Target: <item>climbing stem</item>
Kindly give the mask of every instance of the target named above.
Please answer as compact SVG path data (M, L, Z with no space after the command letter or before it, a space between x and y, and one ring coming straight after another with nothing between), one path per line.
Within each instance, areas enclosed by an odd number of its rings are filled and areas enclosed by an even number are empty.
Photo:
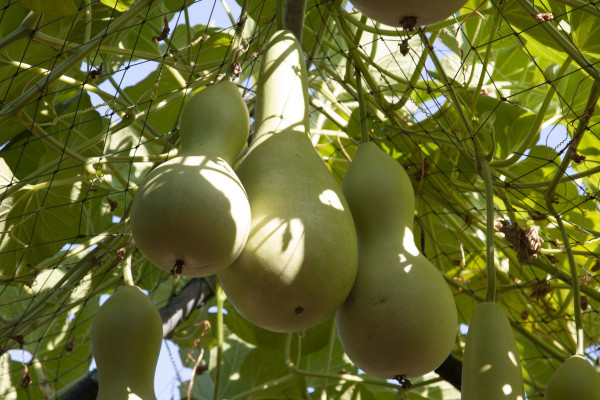
M58 152L67 156L75 160L80 162L85 163L86 158L77 153L77 152L70 149L52 136L52 135L42 128L39 124L35 124L33 120L22 111L17 114L19 122L25 127L29 129L32 133Z
M19 27L8 33L4 37L0 38L0 49L4 48L14 42L23 38L31 38L41 20L41 14L31 11L25 18Z
M251 396L262 392L274 387L281 385L290 381L297 377L294 373L290 373L283 376L272 380L254 387L229 398L229 400L239 400L251 398Z
M89 42L82 45L71 55L61 63L55 67L49 75L43 77L34 84L0 111L0 124L13 117L13 113L21 109L27 104L40 95L40 91L52 83L62 75L75 67L89 54L98 48L98 44L103 38L119 32L152 3L154 0L142 0L136 3L122 14L110 24L110 28L108 32L101 31Z
M573 7L574 9L583 11L597 17L600 17L600 10L596 4L594 4L588 0L555 0L559 3L569 6Z
M489 161L484 157L480 157L480 163L485 184L486 216L486 255L487 277L487 285L485 301L493 302L495 299L496 283L494 252L494 237L495 233L494 222L494 211L493 190L492 175Z
M425 65L428 55L427 51L423 51L420 56L413 73L408 83L409 83L406 89L399 100L393 106L393 110L398 110L405 106L418 83L422 76L422 71ZM439 32L433 32L430 37L430 41L436 41Z
M569 263L569 270L571 277L573 300L573 308L575 323L576 349L576 354L583 355L584 353L584 335L582 321L580 288L577 270L577 264L569 242L569 237L562 219L555 210L552 204L548 204L549 209L555 217L562 236Z
M336 327L335 319L332 319L330 328L328 344L328 350L326 362L324 368L325 372L329 373L333 356L333 351L335 342L336 332L337 332ZM322 384L322 391L321 400L327 400L327 389L326 391L328 379L324 377Z
M226 1L225 0L221 0L222 5L228 16L230 20L232 25L235 25L236 23L235 19L232 14Z
M226 296L220 284L217 281L217 284L215 292L217 304L217 361L215 379L213 396L213 400L219 400L219 390L222 367L222 358L224 339L223 305L226 298Z
M600 81L595 81L591 88L587 103L582 115L579 117L579 121L571 141L568 146L568 149L563 156L562 162L559 167L559 172L563 172L555 175L550 186L547 190L545 196L546 202L550 204L554 202L554 197L556 189L564 173L567 169L572 159L572 156L577 153L577 148L581 140L584 133L588 128L587 126L594 112L598 99L600 96Z
M235 71L241 71L241 66L239 65L238 58L240 52L242 48L243 31L245 23L248 17L248 8L249 0L243 0L242 7L239 21L235 26L235 33L232 42L230 58L227 67L226 75L225 79L230 80L239 77L239 72Z
M482 87L487 74L487 66L488 66L494 41L493 39L499 26L501 12L497 10L495 13L493 22L492 23L492 29L490 29L490 34L487 41L486 49L483 62L482 71L475 92L474 90L475 95L471 109L474 115L475 113L477 101L481 92ZM474 72L476 68L473 66L472 71Z
M563 174L557 173L552 181L545 194L546 204L548 209L555 219L562 236L569 264L569 271L571 276L575 325L576 345L576 354L584 355L584 340L581 310L581 298L577 264L570 243L569 237L564 224L562 218L554 207L556 189L561 179ZM559 171L566 171L573 156L577 152L577 148L592 116L597 102L600 95L600 81L596 80L592 86L585 109L582 115L579 119L578 125L568 146L568 151L564 154L563 159L559 167Z
M472 132L472 126L469 119L465 113L460 100L455 92L453 87L435 51L424 31L420 27L418 31L423 44L433 63L447 92L446 92L449 99L455 110L459 116L464 129L464 134L471 136Z
M585 70L594 81L600 83L600 71L593 62L587 59L573 42L568 38L564 32L560 30L555 24L548 22L543 22L539 24L541 27L553 41L584 70ZM534 15L540 13L540 10L536 8L533 2L529 0L516 0L526 13Z
M360 117L361 137L361 142L365 143L369 141L369 134L367 124L367 112L364 93L362 85L362 79L360 71L356 69L356 85L358 94L359 112Z

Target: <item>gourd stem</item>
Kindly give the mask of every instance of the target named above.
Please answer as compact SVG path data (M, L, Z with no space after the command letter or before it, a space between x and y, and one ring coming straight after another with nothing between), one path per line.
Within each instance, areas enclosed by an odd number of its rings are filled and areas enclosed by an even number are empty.
M241 71L241 67L238 60L238 56L241 50L242 44L244 26L248 16L248 6L249 0L243 0L239 21L235 26L235 30L234 37L232 41L230 58L227 67L225 79L232 81L240 75Z
M132 259L133 251L129 248L129 253L126 257L123 266L123 276L125 284L129 286L135 286L135 283L133 278L132 269Z
M291 353L292 333L287 333L286 336L284 346L284 360L289 369L295 369L295 365L294 364L291 360Z
M277 30L284 30L285 28L285 1L283 0L277 0L276 19L276 24Z
M369 135L367 125L367 111L365 101L364 93L362 85L362 78L360 70L356 69L356 85L358 94L359 112L360 117L361 137L361 143L365 143L369 141Z
M494 254L494 237L495 233L494 222L494 211L493 190L493 186L491 170L488 159L480 155L479 159L485 184L486 216L486 255L487 277L487 285L485 301L493 302L495 300L496 288L496 280Z
M285 17L285 23L286 29L290 30L296 37L301 44L302 42L302 36L306 7L307 0L286 0Z
M215 378L213 397L213 400L218 400L220 382L222 365L222 357L224 338L223 306L226 296L220 284L218 281L215 290L216 299L217 303L217 358Z

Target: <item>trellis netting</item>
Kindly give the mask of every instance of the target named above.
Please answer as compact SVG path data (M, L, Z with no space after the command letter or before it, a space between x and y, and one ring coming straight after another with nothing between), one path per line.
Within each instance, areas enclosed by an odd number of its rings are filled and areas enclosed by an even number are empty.
M473 308L487 297L486 249L492 244L497 300L508 316L519 347L527 399L542 399L551 374L579 347L596 369L599 355L600 185L600 4L592 0L468 0L456 14L441 22L410 30L382 25L363 16L347 0L272 1L234 0L1 0L0 15L0 399L94 399L97 381L90 343L91 323L100 305L123 281L123 271L131 269L134 283L145 291L161 312L166 337L156 377L156 398L219 399L265 398L460 399L460 372L466 335ZM247 103L252 121L258 71L267 37L286 24L300 36L309 78L311 142L339 184L361 141L368 138L398 160L411 177L416 201L414 228L417 247L439 270L454 293L460 326L452 353L440 368L405 385L363 374L343 352L332 319L306 331L290 334L269 332L246 321L220 292L215 277L195 278L177 277L150 264L133 244L129 223L130 204L139 185L151 169L179 153L178 119L190 95L217 81L233 79ZM489 166L488 196L482 157Z

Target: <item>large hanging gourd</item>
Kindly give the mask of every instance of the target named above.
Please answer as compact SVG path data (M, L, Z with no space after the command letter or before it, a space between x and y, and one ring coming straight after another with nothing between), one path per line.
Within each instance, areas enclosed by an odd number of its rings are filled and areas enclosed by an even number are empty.
M343 182L343 192L349 204L357 229L359 248L359 264L357 277L350 296L336 314L337 330L343 349L356 366L368 373L383 378L395 378L419 376L435 369L443 362L452 349L457 333L457 314L453 296L441 273L419 251L415 245L413 235L414 193L409 177L399 163L370 141L361 145L346 172Z
M513 332L505 313L496 302L483 302L476 306L470 321L468 334L466 338L462 372L461 400L525 400L523 379L520 359Z
M230 165L234 161L246 142L249 130L249 117L247 107L234 83L222 82L204 89L192 97L183 112L180 124L181 155L162 164L148 174L135 196L131 211L131 227L134 240L141 252L150 262L171 273L197 277L211 275L228 266L238 257L248 237L250 226L250 208L245 190Z
M559 366L550 379L546 388L544 400L593 400L600 399L600 376L591 364L581 355L574 355L569 358Z
M387 25L399 27L406 29L411 30L417 26L425 25L441 21L446 19L458 11L466 2L466 0L353 0L352 3L362 14L376 21Z
M163 334L161 317L158 311L150 299L138 288L134 286L121 286L105 301L98 311L93 321L91 337L93 355L96 361L98 376L98 390L97 400L156 400L154 389L154 376L162 341Z
M337 183L315 150L309 138L308 92L306 71L300 45L290 31L277 31L269 40L265 47L257 83L256 104L256 129L252 146L236 171L248 194L252 216L251 232L243 252L233 265L219 273L221 284L229 299L239 312L251 322L266 329L282 332L298 331L312 327L332 316L348 295L356 275L357 249L355 228L345 200Z

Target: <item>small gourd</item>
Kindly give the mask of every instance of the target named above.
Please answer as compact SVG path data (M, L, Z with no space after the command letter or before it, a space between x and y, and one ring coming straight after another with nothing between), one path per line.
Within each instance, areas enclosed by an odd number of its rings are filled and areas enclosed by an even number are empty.
M483 302L476 306L472 315L465 344L462 373L461 400L525 400L523 379L520 359L513 331L504 311L496 302Z
M344 351L356 366L369 374L386 379L419 376L434 370L446 359L455 342L458 325L454 298L442 275L415 246L412 229L414 218L414 193L409 177L399 163L373 143L369 142L360 145L345 175L343 182L343 191L353 215L358 235L359 257L358 273L350 296L336 314L337 331Z
M250 227L250 208L245 190L230 165L245 145L249 129L249 117L247 107L236 86L230 82L222 82L206 88L193 96L183 111L180 124L181 155L160 165L148 174L135 195L131 211L131 227L134 240L141 252L150 262L171 273L197 277L211 275L228 266L237 258L246 242Z
M150 299L138 288L134 286L121 286L102 304L94 318L91 335L92 351L97 365L99 392L96 400L156 400L154 389L154 376L162 341L163 334L161 317L158 311Z
M561 364L551 377L546 388L544 400L595 400L600 399L600 376L593 366L583 357L579 355L573 355Z
M376 21L390 26L401 27L405 29L411 30L417 26L426 25L444 20L458 11L466 2L466 0L353 0L352 3L362 14Z
M242 254L232 265L218 274L224 291L233 305L248 320L258 326L272 331L287 332L307 329L331 317L346 298L354 281L357 265L357 246L355 229L349 209L338 184L314 148L309 138L308 97L307 74L300 45L290 31L277 31L265 45L257 85L255 112L256 128L251 147L236 171L248 194L252 217L251 232Z

